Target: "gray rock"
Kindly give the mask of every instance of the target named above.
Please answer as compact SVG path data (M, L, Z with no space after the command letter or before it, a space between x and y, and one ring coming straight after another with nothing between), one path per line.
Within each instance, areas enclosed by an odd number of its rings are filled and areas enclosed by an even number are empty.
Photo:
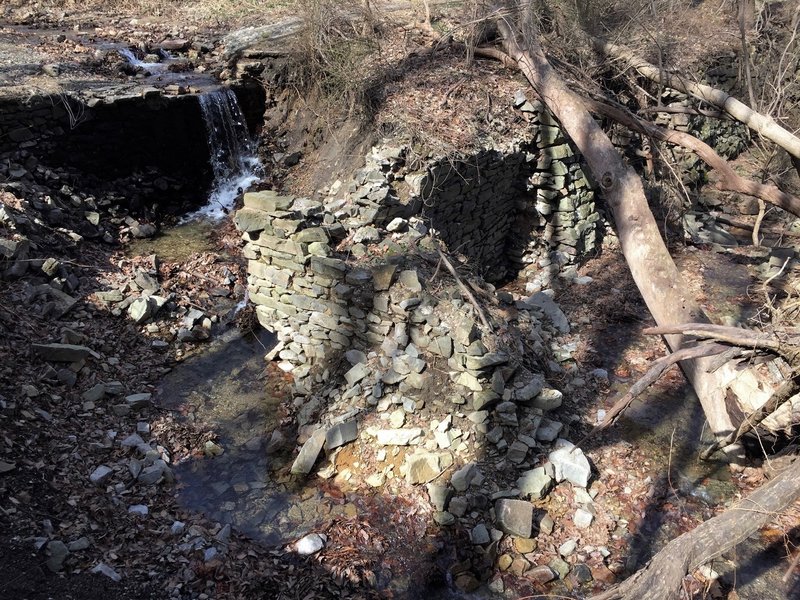
M477 468L474 463L468 463L453 473L451 480L451 484L456 491L463 492L467 490L476 474Z
M356 349L351 349L345 352L345 357L351 365L355 366L360 363L366 364L367 359L366 355L362 352Z
M553 481L551 477L547 474L544 467L537 467L522 474L517 480L517 486L520 490L520 496L527 499L536 500L543 498L551 488Z
M564 335L570 332L569 322L566 316L549 295L544 292L538 292L527 298L518 302L519 308L526 308L535 307L540 308L558 331Z
M559 579L563 579L569 574L570 566L567 562L560 558L556 557L557 558L552 559L548 566L558 575Z
M558 551L559 555L566 558L573 554L577 548L577 540L571 539L563 543L558 547Z
M364 363L358 363L351 368L348 372L343 375L348 385L352 386L354 385L363 379L369 374L369 370Z
M55 343L50 344L32 344L33 351L44 360L55 362L77 362L85 359L91 354L91 350L87 347L79 345Z
M388 232L401 232L405 231L408 227L408 222L404 219L400 217L396 217L387 224L386 229Z
M551 442L557 438L563 427L563 424L557 421L543 418L536 432L536 439L545 442Z
M106 385L103 383L98 383L88 390L83 393L82 396L83 401L88 402L97 402L105 396L106 390Z
M186 526L184 522L179 521L175 520L172 524L170 528L170 533L175 536L180 535L185 531Z
M100 563L93 567L90 572L94 574L101 574L111 579L112 581L117 582L121 581L122 577L112 568L104 563Z
M557 409L562 405L563 395L559 390L548 388L544 388L533 400L532 405L545 411L551 411Z
M490 543L491 539L487 528L485 524L479 523L471 530L470 535L471 540L474 545L481 545Z
M130 226L130 231L132 235L136 238L148 238L152 237L156 234L157 230L155 226L151 224L144 224L134 221Z
M428 495L431 502L438 512L446 511L451 494L451 490L447 486L438 484L429 483L427 486Z
M147 516L149 513L149 509L146 505L140 504L135 504L137 505L132 505L128 507L128 513L133 514L139 516Z
M518 440L517 440L512 443L507 452L506 457L508 461L514 464L520 464L525 460L529 447Z
M540 374L533 374L533 376L530 381L522 387L514 391L513 396L514 399L519 402L528 402L537 396L541 391L545 383L544 377Z
M456 521L456 517L452 513L445 511L440 511L433 514L434 521L439 525L444 527L453 525Z
M591 468L587 459L581 450L565 440L558 440L557 443L560 447L549 454L549 460L553 464L555 471L555 477L558 482L566 480L579 487L586 487L591 473Z
M90 481L94 484L98 485L102 485L106 483L109 479L113 473L113 470L109 467L105 465L99 465L90 475Z
M358 425L356 420L350 420L335 425L328 430L326 434L325 447L328 452L343 445L355 440L358 436Z
M142 469L136 481L143 485L152 485L161 481L164 476L164 469L162 464L154 464ZM157 461L162 463L164 461Z
M373 287L375 291L381 291L388 290L392 284L394 276L397 270L397 265L391 264L375 266L372 271L373 283Z
M141 324L148 320L153 315L153 308L150 302L145 298L138 298L131 303L128 308L128 315L135 324Z
M326 432L324 428L318 428L303 445L291 468L291 473L298 475L306 475L310 473L321 451L326 440Z
M523 500L501 499L495 503L495 515L497 526L504 532L524 538L531 538L533 523L533 505L529 502Z
M68 548L70 552L75 552L85 550L91 546L91 542L88 538L84 536L77 539L69 543Z
M152 393L138 393L126 396L125 400L128 406L132 409L139 409L151 405Z
M47 553L48 557L46 563L47 567L53 572L57 572L61 570L64 562L69 554L69 550L64 542L57 540L52 540L47 545Z
M441 473L439 455L431 453L419 453L411 455L406 458L406 481L411 484L427 483L438 477Z
M463 496L458 496L451 499L448 507L448 511L457 517L463 517L469 507L469 503L467 499Z
M419 280L417 272L413 270L403 270L398 277L398 282L411 291L418 292L422 290L422 286Z

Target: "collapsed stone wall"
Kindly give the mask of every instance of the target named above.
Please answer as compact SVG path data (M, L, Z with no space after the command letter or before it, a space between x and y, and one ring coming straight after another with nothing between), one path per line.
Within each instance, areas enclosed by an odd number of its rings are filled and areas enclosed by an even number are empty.
M425 445L429 451L461 445L461 431L445 426L426 442L427 431L412 425L425 414L426 406L455 405L466 412L481 434L490 433L494 413L501 428L493 435L494 443L516 464L522 463L535 440L553 442L562 424L544 419L544 411L560 407L561 393L545 388L544 377L512 357L522 354L517 344L480 328L472 309L453 283L434 278L435 262L424 259L435 250L420 219L413 218L393 238L395 244L375 245L379 250L350 261L335 248L348 232L321 203L267 192L245 193L244 206L234 217L246 240L245 254L249 261L249 291L260 323L277 334L278 344L271 353L294 378L294 390L299 399L298 425L324 422L300 437L305 443L292 470L297 473L309 472L324 444L329 451L354 439L359 434L355 416L372 407L383 413L395 405L403 407L391 427L372 431L382 445ZM541 320L553 306L544 294L515 302L508 292L495 292L499 302L515 306L517 330L526 336L526 343L539 355L547 354ZM427 482L451 464L453 459L427 452L410 459L406 476L411 483ZM518 425L517 404L526 404L528 414L521 430L528 436L528 444L504 441L501 426ZM444 380L430 367L435 363L446 375ZM569 325L552 318L556 330Z

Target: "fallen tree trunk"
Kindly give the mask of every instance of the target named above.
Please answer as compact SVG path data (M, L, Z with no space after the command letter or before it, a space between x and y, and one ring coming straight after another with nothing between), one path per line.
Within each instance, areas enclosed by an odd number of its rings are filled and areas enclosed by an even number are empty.
M795 460L788 468L771 481L754 491L736 505L717 516L704 522L693 530L680 536L669 543L642 569L615 588L594 596L589 600L675 600L679 598L681 585L684 577L705 563L720 556L760 529L800 497L800 460Z
M599 52L624 61L643 76L655 82L690 95L716 106L760 135L778 145L796 159L800 159L800 139L777 123L770 117L757 112L724 91L706 85L693 82L667 72L644 60L625 48L604 40L592 38L593 45Z
M658 227L646 199L640 178L623 160L607 136L587 111L580 98L570 91L549 64L536 39L526 39L527 49L522 49L510 24L501 17L497 19L505 51L514 61L544 102L560 122L565 131L581 153L601 187L603 195L613 215L622 250L637 286L651 314L659 325L671 325L708 320L700 307L687 293L687 288L660 235ZM735 429L725 405L726 382L734 377L728 366L713 373L707 371L710 357L683 361L681 366L697 393L713 433L720 438ZM664 336L672 351L680 350L687 342L682 334Z
M715 170L718 176L715 186L718 190L735 192L756 197L777 206L794 215L800 217L800 199L784 192L775 186L752 181L737 174L724 159L717 154L710 146L690 134L660 127L642 120L622 109L599 101L584 99L584 102L591 111L605 116L627 127L644 135L663 141L681 146L694 152L710 167Z

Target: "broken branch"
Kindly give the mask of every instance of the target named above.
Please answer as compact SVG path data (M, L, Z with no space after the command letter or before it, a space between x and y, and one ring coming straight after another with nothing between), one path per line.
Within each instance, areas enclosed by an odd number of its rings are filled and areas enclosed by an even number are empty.
M725 352L727 348L722 345L714 343L706 343L701 345L682 348L653 362L649 370L638 380L628 390L613 406L607 413L602 422L596 426L575 445L579 447L588 439L611 426L636 398L661 377L670 367L683 360L715 355Z

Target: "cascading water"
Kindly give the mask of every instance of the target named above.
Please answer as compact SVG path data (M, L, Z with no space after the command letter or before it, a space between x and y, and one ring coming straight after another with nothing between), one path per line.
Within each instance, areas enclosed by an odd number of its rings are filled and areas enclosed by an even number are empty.
M261 167L257 157L255 145L250 139L243 114L234 93L227 88L200 95L199 100L206 128L212 170L214 178L207 205L187 216L185 220L201 218L220 219L231 210L236 199L240 192L246 190L260 178Z

